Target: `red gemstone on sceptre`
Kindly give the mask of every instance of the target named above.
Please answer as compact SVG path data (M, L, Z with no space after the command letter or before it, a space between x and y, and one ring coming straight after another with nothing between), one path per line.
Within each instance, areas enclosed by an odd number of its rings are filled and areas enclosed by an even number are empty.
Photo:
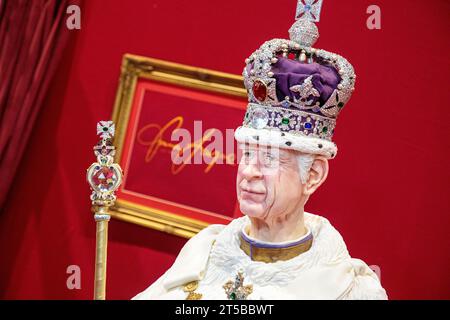
M257 80L255 81L254 81L252 89L253 93L253 94L258 101L262 102L266 100L267 96L267 87L264 82L260 81L262 80Z
M117 179L114 170L110 169L107 167L101 167L94 175L92 179L99 189L103 191L108 191L113 187L114 183Z

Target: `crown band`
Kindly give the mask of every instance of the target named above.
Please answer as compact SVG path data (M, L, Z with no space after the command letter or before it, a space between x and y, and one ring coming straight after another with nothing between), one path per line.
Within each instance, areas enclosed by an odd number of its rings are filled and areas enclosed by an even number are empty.
M246 114L244 118L243 125L257 129L275 129L283 132L287 132L294 134L319 138L331 141L336 123L334 119L332 119L312 114L308 112L280 107L263 106L249 102Z

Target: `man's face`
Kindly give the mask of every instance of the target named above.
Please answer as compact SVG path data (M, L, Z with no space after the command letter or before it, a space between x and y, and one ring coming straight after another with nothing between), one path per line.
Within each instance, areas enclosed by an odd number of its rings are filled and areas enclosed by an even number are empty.
M298 152L292 150L273 148L261 146L245 144L240 144L242 155L237 174L237 196L240 203L240 209L242 213L248 216L263 219L272 218L296 209L302 200L303 190L303 186L301 182L298 164L297 160Z

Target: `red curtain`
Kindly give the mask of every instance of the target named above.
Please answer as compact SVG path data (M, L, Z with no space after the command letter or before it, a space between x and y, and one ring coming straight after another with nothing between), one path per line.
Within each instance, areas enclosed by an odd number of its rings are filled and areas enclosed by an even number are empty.
M78 4L78 1L60 0L0 0L0 211L3 206L33 127L36 118L41 108L50 81L56 69L62 53L70 34L77 31L70 31L66 26L66 20L69 16L66 12L68 6L72 4Z

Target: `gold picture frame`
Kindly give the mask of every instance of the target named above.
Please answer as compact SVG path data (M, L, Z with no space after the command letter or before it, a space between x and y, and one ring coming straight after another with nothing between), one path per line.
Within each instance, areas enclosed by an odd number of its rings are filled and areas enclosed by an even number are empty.
M136 87L139 78L201 90L228 95L233 97L246 98L247 94L242 76L201 68L130 54L125 54L122 61L119 85L115 101L112 119L116 125L115 141L117 162L120 163L126 131ZM187 238L191 237L207 226L205 222L134 203L118 198L114 207L111 208L111 216L120 220Z

